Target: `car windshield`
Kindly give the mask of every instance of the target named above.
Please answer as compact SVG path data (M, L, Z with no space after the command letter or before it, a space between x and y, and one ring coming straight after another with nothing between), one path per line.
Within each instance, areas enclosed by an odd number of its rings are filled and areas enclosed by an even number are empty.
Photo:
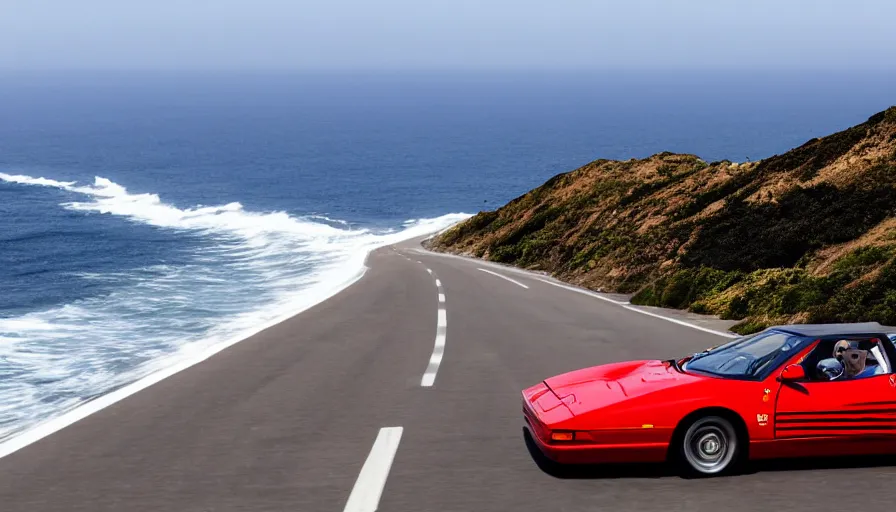
M694 355L685 365L684 370L709 374L717 376L754 378L763 375L765 371L773 369L793 354L793 350L809 339L796 335L774 331L769 331L752 336L738 339L726 344Z

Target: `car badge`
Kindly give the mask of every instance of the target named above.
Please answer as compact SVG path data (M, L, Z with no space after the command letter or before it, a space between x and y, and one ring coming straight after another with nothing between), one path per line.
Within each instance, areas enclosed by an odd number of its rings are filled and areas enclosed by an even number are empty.
M757 421L760 426L766 426L768 423L768 414L757 414Z
M769 393L772 391L768 388L767 387L764 391L764 396L763 394L762 401L764 402L768 402L769 400Z

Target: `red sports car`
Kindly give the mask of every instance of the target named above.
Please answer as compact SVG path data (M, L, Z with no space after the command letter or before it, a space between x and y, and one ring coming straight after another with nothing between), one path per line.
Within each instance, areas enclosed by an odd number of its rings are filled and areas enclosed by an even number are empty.
M896 362L896 349L885 328L877 323L802 325L778 326L678 360L631 361L587 368L552 377L522 392L526 431L545 456L557 463L660 462L671 459L679 463L684 471L699 476L720 474L746 459L832 455L896 453L896 374L891 363Z

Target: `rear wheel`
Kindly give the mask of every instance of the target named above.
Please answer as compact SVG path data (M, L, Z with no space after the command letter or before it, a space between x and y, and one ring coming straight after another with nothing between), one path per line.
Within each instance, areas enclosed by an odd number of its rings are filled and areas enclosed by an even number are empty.
M680 462L687 473L694 476L709 476L721 474L732 468L737 459L739 450L738 439L736 430L730 421L720 416L705 416L696 419L688 426L680 439Z

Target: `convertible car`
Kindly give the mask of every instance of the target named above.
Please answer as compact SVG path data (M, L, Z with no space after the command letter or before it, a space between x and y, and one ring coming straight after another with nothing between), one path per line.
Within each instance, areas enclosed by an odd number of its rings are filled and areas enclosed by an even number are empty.
M894 338L878 323L776 326L681 359L621 362L583 369L552 377L521 392L527 434L547 458L559 464L588 464L618 462L677 462L683 471L694 476L716 475L732 470L738 462L751 459L896 453L896 383Z

